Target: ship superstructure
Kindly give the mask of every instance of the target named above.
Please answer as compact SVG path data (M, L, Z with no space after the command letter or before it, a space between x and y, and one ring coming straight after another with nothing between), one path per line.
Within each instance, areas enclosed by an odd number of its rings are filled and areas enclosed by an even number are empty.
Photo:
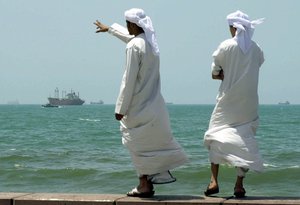
M50 97L48 98L50 106L51 105L82 105L85 101L81 99L80 100L79 93L76 95L76 94L72 89L70 93L65 92L67 91L62 91L62 95L61 99L59 96L59 92L58 88L56 88L54 93L54 97Z

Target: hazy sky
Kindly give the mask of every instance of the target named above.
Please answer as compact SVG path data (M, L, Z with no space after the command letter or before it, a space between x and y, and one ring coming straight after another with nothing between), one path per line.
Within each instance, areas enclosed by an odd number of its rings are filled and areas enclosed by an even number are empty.
M80 92L80 97L88 102L102 99L107 104L114 103L118 94L125 63L125 44L107 33L101 34L96 34L93 22L97 19L109 25L115 22L125 25L124 16L124 11L133 7L143 8L152 19L157 34L161 55L161 68L162 92L166 101L181 104L214 104L220 81L211 80L210 66L212 59L212 52L216 49L220 42L230 37L225 15L238 9L248 14L252 20L263 17L267 18L264 23L256 27L253 39L263 48L266 60L261 69L259 89L260 104L272 104L287 100L294 104L300 104L300 85L299 81L300 69L298 62L300 55L299 49L300 41L299 13L300 1L296 0L125 0L6 0L0 0L0 105L16 100L23 104L42 104L47 102L47 97L54 94L54 90L57 86L61 90Z

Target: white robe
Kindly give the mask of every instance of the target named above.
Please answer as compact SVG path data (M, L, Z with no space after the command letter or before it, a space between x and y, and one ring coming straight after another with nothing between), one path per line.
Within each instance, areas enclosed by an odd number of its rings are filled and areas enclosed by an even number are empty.
M139 175L151 175L160 174L165 175L168 170L175 168L183 164L187 161L187 157L181 147L173 137L171 131L167 109L163 98L161 94L159 67L159 56L153 54L152 50L143 33L133 38L125 35L110 27L109 33L128 43L126 49L126 66L122 81L118 98L116 103L115 112L124 115L121 121L122 142L129 150L135 167ZM174 179L166 179L166 181L161 180L157 183L169 182Z
M263 163L259 153L258 146L255 137L256 131L258 124L258 96L257 92L259 73L259 69L264 61L263 53L259 46L254 41L247 54L243 54L237 43L234 39L230 39L221 43L217 50L213 54L214 61L212 64L212 74L217 75L222 68L224 74L224 78L220 86L216 105L212 114L209 127L204 137L204 143L209 150L210 162L217 164L226 163L238 167L249 169L256 171L262 171L263 167Z

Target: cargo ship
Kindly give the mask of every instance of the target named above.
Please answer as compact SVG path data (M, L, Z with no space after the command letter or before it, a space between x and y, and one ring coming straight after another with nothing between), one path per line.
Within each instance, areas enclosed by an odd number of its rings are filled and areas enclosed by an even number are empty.
M70 93L66 93L65 91L62 92L62 96L60 99L59 95L59 91L57 87L55 90L54 97L49 97L48 100L50 105L58 106L67 105L82 105L85 101L81 99L80 100L79 93L76 95L76 94L72 89Z

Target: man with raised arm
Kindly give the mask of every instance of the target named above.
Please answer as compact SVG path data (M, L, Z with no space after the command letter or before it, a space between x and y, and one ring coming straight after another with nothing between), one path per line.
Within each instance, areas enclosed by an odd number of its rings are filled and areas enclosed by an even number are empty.
M139 178L139 185L126 194L129 196L138 197L150 197L154 195L154 189L153 184L169 183L175 181L169 170L173 169L183 164L187 161L187 157L181 147L173 137L171 131L167 109L161 93L160 74L159 70L160 64L159 50L152 22L142 9L133 8L125 12L125 16L127 25L128 32L115 24L109 27L97 21L94 23L97 27L97 32L107 32L127 43L126 50L126 64L118 98L116 103L115 112L116 119L120 121L120 129L122 133L122 143L130 150L131 157Z

